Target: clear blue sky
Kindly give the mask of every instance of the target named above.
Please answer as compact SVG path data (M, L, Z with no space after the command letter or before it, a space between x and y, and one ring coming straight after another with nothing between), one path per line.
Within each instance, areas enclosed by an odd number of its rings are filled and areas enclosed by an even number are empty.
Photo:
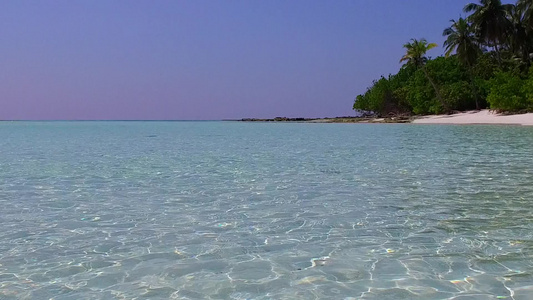
M402 45L412 38L425 38L442 46L442 30L450 25L449 20L464 15L461 10L470 0L351 0L320 1L310 0L238 0L218 1L210 0L170 1L156 0L138 1L78 0L38 1L13 0L0 3L0 119L221 119L251 117L318 117L352 115L353 99L367 88L379 76L397 72L403 51ZM430 51L429 56L442 55L444 49L440 47Z

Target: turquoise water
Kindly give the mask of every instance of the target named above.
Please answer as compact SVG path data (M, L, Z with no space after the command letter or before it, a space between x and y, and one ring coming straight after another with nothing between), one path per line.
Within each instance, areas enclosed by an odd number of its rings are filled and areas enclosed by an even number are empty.
M533 299L533 127L366 124L291 124L220 122L2 122L0 128L0 299L271 299Z

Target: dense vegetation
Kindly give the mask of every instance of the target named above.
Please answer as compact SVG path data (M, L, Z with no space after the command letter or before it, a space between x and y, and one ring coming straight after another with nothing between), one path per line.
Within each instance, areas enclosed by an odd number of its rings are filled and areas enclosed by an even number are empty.
M369 111L382 116L394 114L427 114L448 113L452 111L488 108L500 111L533 111L533 0L518 0L516 4L502 4L501 0L480 0L479 4L475 3L468 4L464 9L469 17L451 20L451 26L443 31L443 36L447 37L444 46L446 51L444 56L431 59L426 58L426 51L438 46L423 39L413 39L404 45L406 52L400 61L405 63L397 74L375 80L365 93L356 97L353 107L356 111Z

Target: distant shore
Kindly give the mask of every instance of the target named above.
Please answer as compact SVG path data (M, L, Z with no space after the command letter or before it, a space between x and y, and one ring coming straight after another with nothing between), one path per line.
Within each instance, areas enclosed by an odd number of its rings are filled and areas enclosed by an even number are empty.
M516 125L533 126L533 113L515 114L502 114L485 109L485 110L461 112L453 114L420 116L403 116L382 118L374 117L345 117L323 118L294 118L278 117L271 119L245 118L234 121L249 122L289 122L312 123L402 123L425 124L447 124L464 125L473 124Z
M391 117L387 118L367 117L351 117L348 116L344 117L322 118L296 118L278 117L270 119L250 118L245 118L235 121L246 122L289 122L312 123L410 123L413 119L410 117Z

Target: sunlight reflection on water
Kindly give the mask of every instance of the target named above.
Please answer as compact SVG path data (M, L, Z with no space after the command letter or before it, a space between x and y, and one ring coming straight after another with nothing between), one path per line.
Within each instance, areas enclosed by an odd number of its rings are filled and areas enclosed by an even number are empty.
M533 292L533 158L533 128L498 126L434 126L367 124L278 124L219 122L17 122L0 124L0 205L0 299L98 299L102 298L175 299L461 299L531 299Z

